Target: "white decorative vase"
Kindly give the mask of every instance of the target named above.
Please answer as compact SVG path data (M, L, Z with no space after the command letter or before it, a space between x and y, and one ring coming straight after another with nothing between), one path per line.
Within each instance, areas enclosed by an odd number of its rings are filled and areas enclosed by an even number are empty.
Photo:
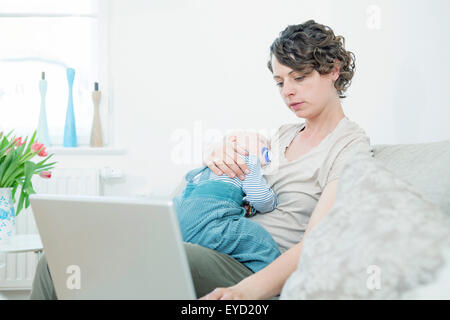
M8 243L11 237L15 235L16 229L16 217L14 205L12 198L12 188L0 188L0 244Z
M98 90L98 84L96 81L94 90L92 93L92 97L94 105L94 115L91 132L90 146L93 147L103 147L102 131L100 119L100 115L99 108L101 97L101 91Z

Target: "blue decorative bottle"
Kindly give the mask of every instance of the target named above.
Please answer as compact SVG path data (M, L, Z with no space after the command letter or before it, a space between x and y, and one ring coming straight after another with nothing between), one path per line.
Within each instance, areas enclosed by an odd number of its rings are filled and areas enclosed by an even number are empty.
M76 132L75 119L73 103L73 93L72 95L73 83L75 74L75 70L71 68L67 68L67 76L69 92L68 101L68 105L66 114L66 118L64 132L64 138L63 147L77 147L77 139Z
M51 142L49 136L47 120L46 109L46 103L45 103L47 88L47 81L45 78L45 72L42 72L42 76L40 81L39 86L41 97L41 102L39 118L37 133L38 142L43 143L47 147L51 145Z

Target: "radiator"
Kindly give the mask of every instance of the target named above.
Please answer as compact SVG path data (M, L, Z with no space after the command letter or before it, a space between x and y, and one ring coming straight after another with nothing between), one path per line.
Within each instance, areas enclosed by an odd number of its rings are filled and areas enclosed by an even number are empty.
M32 178L34 188L36 193L45 194L95 195L100 195L100 178L98 169L60 168L52 170L52 179L43 179L37 176ZM31 289L33 279L38 259L37 254L32 252L27 253L21 253L7 254L5 258L5 266L0 269L0 290L27 290ZM38 234L38 230L34 218L31 206L23 211L16 218L16 234Z

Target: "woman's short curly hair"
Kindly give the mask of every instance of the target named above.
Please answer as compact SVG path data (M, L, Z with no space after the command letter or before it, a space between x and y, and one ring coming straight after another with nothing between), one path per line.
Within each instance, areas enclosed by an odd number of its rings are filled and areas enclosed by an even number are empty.
M280 63L306 75L316 70L320 75L329 74L335 66L333 61L336 59L340 61L340 75L334 85L338 93L340 98L346 98L343 94L351 84L351 80L354 74L355 66L355 57L352 52L345 50L345 39L341 36L335 36L333 30L327 26L317 23L313 19L302 24L294 25L289 25L270 46L270 58L268 62L268 67L273 74L271 59L274 55Z

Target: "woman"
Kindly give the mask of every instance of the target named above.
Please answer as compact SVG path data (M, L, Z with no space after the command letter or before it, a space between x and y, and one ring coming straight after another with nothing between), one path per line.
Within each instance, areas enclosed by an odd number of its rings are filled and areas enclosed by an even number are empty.
M255 273L228 255L190 243L184 245L197 295L205 299L267 299L278 295L290 274L296 269L301 252L304 236L323 219L334 203L339 176L344 162L350 159L353 152L370 152L369 140L363 130L345 117L340 101L349 85L354 72L354 55L344 49L344 39L327 27L311 20L299 25L288 26L271 45L268 66L285 103L297 117L305 119L305 122L282 126L271 140L273 156L276 160L271 163L273 171L264 175L278 198L278 207L269 213L255 215L252 219L260 224L271 234L283 254L266 267ZM247 155L244 149L227 138L224 144L216 147L205 162L213 172L243 179L248 168L236 153ZM31 299L56 299L55 292L45 257L41 257L37 268L31 295Z
M360 152L371 153L369 140L364 131L345 117L340 101L349 85L354 72L354 55L344 49L344 38L334 35L333 30L311 20L303 24L288 26L271 45L269 67L284 102L297 117L305 119L304 123L282 126L272 140L272 153L276 152L274 145L278 146L278 162L275 173L266 176L268 182L277 195L279 202L277 209L270 213L257 215L252 218L264 226L275 239L283 254L265 268L243 279L235 285L225 288L217 288L202 299L266 299L278 295L290 274L296 269L301 253L304 236L321 221L334 204L340 172L345 161L351 161L351 153ZM232 177L237 174L241 179L248 168L235 154L246 152L240 147L228 142L218 148L208 157L207 166L217 174L224 173Z

